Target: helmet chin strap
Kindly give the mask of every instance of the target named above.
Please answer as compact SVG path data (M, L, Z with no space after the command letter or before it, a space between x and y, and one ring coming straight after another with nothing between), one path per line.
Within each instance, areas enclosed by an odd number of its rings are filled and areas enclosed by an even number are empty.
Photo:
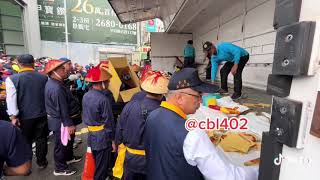
M104 82L102 80L101 84L102 82L102 88L105 89L106 89Z
M52 71L61 81L62 79L62 78L59 74L54 71Z

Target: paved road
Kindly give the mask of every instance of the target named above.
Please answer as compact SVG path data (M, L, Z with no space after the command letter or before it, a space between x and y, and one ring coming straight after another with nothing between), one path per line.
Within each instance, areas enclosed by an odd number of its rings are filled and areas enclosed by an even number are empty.
M73 167L77 169L78 171L75 175L71 176L61 177L57 177L53 175L54 165L53 154L54 144L52 139L50 136L49 141L48 149L49 151L47 156L49 163L49 164L47 168L43 170L39 170L35 161L35 158L33 158L33 164L32 173L30 176L24 177L7 177L8 180L68 180L80 180L81 178L82 173L84 164L84 159L86 151L87 145L87 134L82 134L77 137L82 137L80 138L84 141L82 143L78 145L78 147L74 150L74 154L76 155L83 156L83 160L79 163L73 164Z

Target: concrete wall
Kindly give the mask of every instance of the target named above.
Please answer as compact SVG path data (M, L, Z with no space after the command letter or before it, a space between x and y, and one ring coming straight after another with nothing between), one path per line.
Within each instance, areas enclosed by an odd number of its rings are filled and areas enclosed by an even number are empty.
M192 39L192 34L178 34L156 33L151 33L151 50L152 68L155 70L159 70L163 71L174 72L175 70L176 64L176 60L175 56L179 57L183 56L183 51L187 41L191 39ZM183 57L179 59L183 60Z
M32 54L35 57L40 57L41 55L41 43L40 30L38 14L37 1L35 0L23 0L26 5L25 7L24 5L23 18L24 29L25 45L28 53Z
M244 85L261 89L266 89L268 75L271 73L272 66L266 66L257 63L273 63L273 55L276 33L273 29L273 21L275 6L275 0L247 0L245 4L244 1L240 1L222 12L220 16L216 17L203 26L201 26L195 30L193 34L195 47L197 51L197 61L201 62L204 58L202 50L202 44L208 40L216 43L225 41L230 42L245 48L250 54L250 59L243 73L243 81ZM232 84L234 76L230 75L229 80Z

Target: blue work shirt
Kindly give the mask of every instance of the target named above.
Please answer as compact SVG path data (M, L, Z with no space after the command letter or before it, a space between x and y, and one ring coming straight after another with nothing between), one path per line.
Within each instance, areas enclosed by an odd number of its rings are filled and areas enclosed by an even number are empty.
M81 106L79 101L78 98L73 95L70 89L66 86L65 85L66 91L68 96L67 97L69 113L74 125L78 125L82 123L81 116Z
M132 97L130 101L132 101L139 100L139 101L144 99L146 95L146 92L145 91L141 91L136 93L132 96Z
M83 121L87 126L97 126L104 125L104 129L100 131L96 132L88 132L88 145L94 150L100 150L108 148L112 149L111 142L114 138L115 128L112 110L110 101L103 91L92 89L85 93L82 101L83 113L82 115Z
M23 164L28 161L32 160L32 152L31 148L26 141L25 138L17 127L14 126L10 123L3 120L0 120L0 135L1 139L0 152L0 177L1 179L3 168L3 164L6 163L8 167L17 167Z
M70 117L71 114L69 105L71 101L71 93L69 89L64 86L63 82L61 82L57 80L49 78L49 79L46 84L45 91L45 101L46 111L48 115L48 126L51 131L56 131L60 129L62 122L64 127L67 127L75 125L74 124Z
M122 143L127 147L134 149L143 150L145 149L144 142L144 130L147 117L143 115L143 110L146 110L148 112L146 115L150 113L154 110L160 107L161 101L156 100L145 96L142 100L134 100L127 103L122 112L120 116L120 119L117 125L116 136L116 144L118 145ZM125 162L125 169L128 169L133 172L146 174L146 161L145 156L131 154L127 152Z
M240 59L241 57L249 55L249 53L244 49L231 43L227 42L222 42L216 46L217 51L217 55L212 55L211 58L211 66L212 64L211 71L211 80L213 81L215 80L217 71L219 64L220 63L224 61L232 62L235 64L239 64Z
M145 129L145 144L147 164L147 180L203 180L202 175L199 170L196 166L191 166L186 160L184 156L183 147L184 141L188 133L185 127L185 120L173 111L166 108L160 107L152 112L148 117L146 122Z
M130 101L133 101L138 100L138 101L142 100L146 97L147 93L146 92L142 90L142 91L135 93L132 97ZM166 101L166 99L164 95L161 101Z
M184 49L184 57L190 57L195 58L195 48L192 46L194 45L188 44L187 43Z

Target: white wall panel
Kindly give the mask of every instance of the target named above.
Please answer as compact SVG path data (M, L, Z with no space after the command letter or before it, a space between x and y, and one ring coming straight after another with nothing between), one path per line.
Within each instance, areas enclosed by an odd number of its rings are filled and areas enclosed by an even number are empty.
M271 54L262 54L260 55L251 55L249 61L249 63L272 63L273 61L273 56L275 55Z
M275 45L273 44L269 45L263 45L262 48L262 53L274 53Z
M242 16L240 16L236 18L221 26L220 28L218 38L219 36L219 41L233 41L240 40L242 37L242 31L241 33L242 27Z
M202 44L207 41L210 41L214 43L218 42L216 40L218 29L216 28L212 30L203 35L197 37L195 33L193 37L194 37L193 42L194 40L194 45L196 52L196 62L202 63L203 59L205 58L204 55L202 47Z
M183 56L183 53L184 47L187 43L187 41L192 39L192 34L178 34L158 33L151 33L151 37L150 35L151 40L152 56Z
M222 12L220 16L220 23L223 24L224 24L229 21L237 17L242 15L244 11L245 5L243 0L240 0L240 1L232 6L231 6Z
M245 38L244 43L244 47L261 46L267 44L274 44L276 39L276 31L272 31L272 32L248 38Z
M258 46L256 47L252 47L252 50L251 55L262 54L262 46Z
M265 67L258 66L258 67L251 66L247 66L244 70L242 76L243 82L245 86L247 86L265 90L266 88L268 76L272 72L272 68L271 66Z
M176 60L175 58L152 58L152 66L153 70L163 71L174 72L175 68Z
M247 2L246 1L247 5L247 9L249 9L249 10L254 8L270 0L246 0Z
M201 36L210 32L211 31L212 31L217 28L218 28L219 24L219 18L217 17L212 17L212 18L207 20L204 24L200 26L194 27L194 35L199 36Z
M264 66L260 63L273 63L273 56L276 33L273 29L273 21L275 4L275 0L247 0L247 9L250 9L245 18L245 25L244 32L242 32L243 18L243 1L240 2L223 11L220 17L219 41L229 41L239 46L243 46L250 54L249 66L246 66L243 72L243 81L244 85L257 88L264 89L266 88L268 75L271 74L272 66ZM217 17L215 19L210 21L204 26L200 26L193 32L194 42L197 52L197 60L203 60L202 44L203 40L209 38L213 38L216 36L218 24ZM229 75L229 82L233 83L233 76ZM250 64L252 63L259 63L258 65ZM221 23L226 22L228 23Z
M273 0L269 0L269 1L249 11L246 16L245 21L245 37L257 35L273 30L273 22L275 7L275 1Z

